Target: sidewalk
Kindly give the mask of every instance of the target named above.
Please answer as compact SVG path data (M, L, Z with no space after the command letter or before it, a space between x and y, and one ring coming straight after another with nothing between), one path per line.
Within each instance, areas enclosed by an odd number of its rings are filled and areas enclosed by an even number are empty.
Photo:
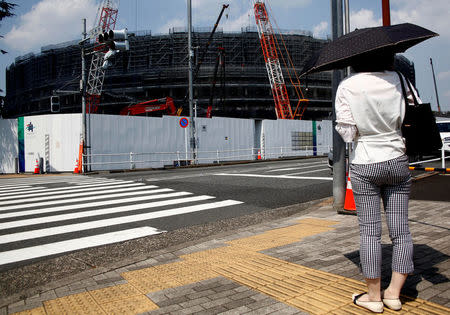
M205 239L189 246L178 246L151 253L151 258L121 268L109 270L99 270L96 274L48 284L40 294L20 300L16 299L0 309L0 314L123 314L357 314L371 314L351 303L351 293L365 291L358 265L359 233L355 216L336 214L331 205L331 200L327 200L301 214ZM410 224L415 246L415 272L408 279L403 292L404 310L396 312L385 309L385 314L450 314L450 219L450 202L411 200L410 205ZM383 260L384 274L388 276L391 257L390 241L384 224L383 240ZM384 287L389 279L385 277L382 282Z

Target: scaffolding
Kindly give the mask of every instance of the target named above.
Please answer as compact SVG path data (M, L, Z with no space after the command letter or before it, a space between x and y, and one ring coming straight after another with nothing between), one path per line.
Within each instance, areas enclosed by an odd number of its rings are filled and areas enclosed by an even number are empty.
M105 75L102 94L99 100L99 113L118 114L122 108L132 103L165 97L173 97L176 107L188 108L183 102L187 89L188 64L187 59L187 31L183 28L171 28L168 34L154 34L150 31L135 31L136 36L130 39L130 51L113 56L112 65ZM213 108L212 115L249 118L276 118L274 108L273 98L257 31L255 27L247 27L238 32L225 32L218 27L205 58L194 86L199 116L206 115L206 109L209 103L211 82L217 57L218 47L223 47L225 53L226 73L226 81L224 87L224 109ZM81 112L81 97L79 93L79 82L81 73L80 50L78 45L68 43L49 49L43 49L40 54L29 54L19 58L6 70L6 116L11 117L33 114L45 114L50 112L49 100L53 90L65 90L61 98L61 112ZM326 118L331 111L331 77L329 72L309 75L302 83L302 88L310 101L305 115L306 119ZM281 31L296 69L301 71L306 60L326 43L326 39L313 38L308 32L296 31ZM194 28L193 37L193 47L205 47L212 28ZM292 103L299 102L293 85L287 83L287 93ZM287 71L293 69L283 69L283 75L287 75ZM196 48L194 60L198 58L198 52ZM86 61L89 65L91 56Z

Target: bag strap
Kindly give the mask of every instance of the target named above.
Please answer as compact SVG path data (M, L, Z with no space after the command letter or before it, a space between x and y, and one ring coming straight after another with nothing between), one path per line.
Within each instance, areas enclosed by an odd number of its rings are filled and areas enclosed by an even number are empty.
M409 106L408 102L407 95L404 82L403 83L403 79L401 73L398 71L395 72L398 74L400 80L402 91L403 96L405 101L405 106Z
M407 78L403 76L400 72L396 70L397 73L400 79L402 90L405 100L406 105L408 106L409 104L408 102L406 90L404 84L403 79L405 80L408 86L410 92L411 92L414 103L414 106L418 106L419 104L419 103L415 95L414 91L410 82Z

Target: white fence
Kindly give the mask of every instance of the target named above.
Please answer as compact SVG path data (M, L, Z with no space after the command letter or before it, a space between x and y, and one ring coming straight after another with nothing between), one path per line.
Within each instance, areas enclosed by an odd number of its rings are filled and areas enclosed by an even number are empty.
M88 146L86 160L88 168L93 171L126 169L159 168L169 165L174 166L192 163L203 164L219 163L227 161L246 161L289 157L323 155L328 153L332 143L332 121L301 121L241 119L217 117L211 118L196 118L196 140L197 146L194 159L189 142L188 128L182 128L180 124L181 117L165 116L161 118L90 114L87 119ZM73 171L78 157L81 127L81 114L56 114L54 115L30 116L21 118L23 123L14 130L13 125L17 126L17 120L0 120L0 129L2 133L2 173L13 173L14 169L10 162L19 159L25 163L22 171L33 172L37 159L44 161L43 169L52 172ZM24 140L20 151L17 133L24 132Z

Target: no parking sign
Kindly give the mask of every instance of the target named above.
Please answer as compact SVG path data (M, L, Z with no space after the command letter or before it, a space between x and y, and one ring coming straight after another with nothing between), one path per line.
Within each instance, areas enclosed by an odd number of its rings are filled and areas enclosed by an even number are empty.
M188 126L189 122L187 118L181 118L179 122L179 123L182 128L186 128Z

